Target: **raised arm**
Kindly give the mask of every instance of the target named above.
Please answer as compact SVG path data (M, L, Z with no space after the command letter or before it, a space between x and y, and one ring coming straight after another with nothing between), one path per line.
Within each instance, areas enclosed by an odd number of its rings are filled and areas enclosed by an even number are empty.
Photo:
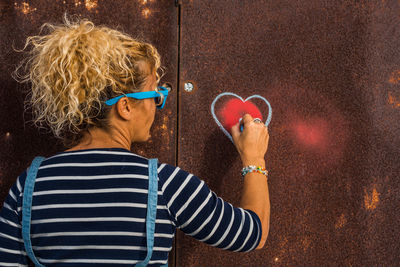
M210 190L204 182L195 176L175 167L168 165L162 164L159 169L160 184L167 207L177 226L185 233L209 245L232 251L243 252L254 250L261 240L261 223L259 217L251 210L235 207L229 203L223 200Z
M242 161L244 167L251 165L259 166L265 168L265 155L267 151L269 139L268 129L261 123L254 122L252 117L248 114L243 117L244 127L243 132L240 132L239 127L239 123L232 127L232 136L236 147L241 157ZM270 212L270 205L267 178L265 175L256 172L246 173L244 180L244 186L241 199L241 208L248 209L254 211L260 218L262 226L262 237L257 249L263 248L267 238L269 230Z

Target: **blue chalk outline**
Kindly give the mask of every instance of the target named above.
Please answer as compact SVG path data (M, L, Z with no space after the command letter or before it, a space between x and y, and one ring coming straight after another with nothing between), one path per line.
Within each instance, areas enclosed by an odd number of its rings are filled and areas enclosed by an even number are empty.
M229 96L233 96L238 98L243 102L245 102L249 100L254 98L258 98L262 100L267 104L268 108L268 116L266 121L265 124L266 128L270 124L272 116L272 109L270 103L263 97L259 95L254 95L249 97L244 100L243 98L236 94L228 92L224 92L224 93L219 94L214 100L211 105L211 112L213 117L215 121L222 131L231 141L233 144L233 140L231 134L227 131L226 130L219 121L215 114L215 104L219 98L229 95Z

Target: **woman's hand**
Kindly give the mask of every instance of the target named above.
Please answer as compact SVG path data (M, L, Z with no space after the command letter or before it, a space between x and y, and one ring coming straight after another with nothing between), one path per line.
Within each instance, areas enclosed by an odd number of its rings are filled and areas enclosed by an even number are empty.
M232 137L235 145L241 157L244 166L253 165L259 166L265 168L265 154L267 151L269 139L268 128L261 122L255 122L250 114L246 114L242 119L245 127L241 133L239 129L240 125L238 123L232 127ZM269 232L270 208L268 185L266 177L262 174L254 172L246 174L246 179L244 179L244 183L241 200L241 207L244 209L248 209L254 211L260 219L262 226L262 235L260 243L257 249L263 248Z
M245 114L242 119L244 126L243 132L240 132L239 126L240 127L239 123L238 123L232 127L232 137L235 145L241 157L244 166L255 165L265 167L265 160L264 158L268 148L269 136L268 132L268 128L261 122L254 122L252 116L248 114Z

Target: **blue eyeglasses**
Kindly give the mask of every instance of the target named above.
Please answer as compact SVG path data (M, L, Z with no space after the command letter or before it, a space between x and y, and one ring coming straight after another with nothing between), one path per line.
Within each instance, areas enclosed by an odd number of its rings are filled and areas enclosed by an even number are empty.
M158 109L162 109L164 107L168 94L168 89L164 87L160 86L159 85L155 91L138 92L125 94L105 101L106 105L110 106L115 104L123 97L128 97L140 100L145 99L154 98L156 106Z

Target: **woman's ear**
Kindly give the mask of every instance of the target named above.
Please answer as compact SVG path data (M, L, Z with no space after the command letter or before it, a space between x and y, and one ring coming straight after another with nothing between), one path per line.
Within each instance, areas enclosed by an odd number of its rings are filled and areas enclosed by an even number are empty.
M127 97L122 97L116 104L116 110L117 116L124 120L131 120L133 117L134 110L133 105L132 105Z

